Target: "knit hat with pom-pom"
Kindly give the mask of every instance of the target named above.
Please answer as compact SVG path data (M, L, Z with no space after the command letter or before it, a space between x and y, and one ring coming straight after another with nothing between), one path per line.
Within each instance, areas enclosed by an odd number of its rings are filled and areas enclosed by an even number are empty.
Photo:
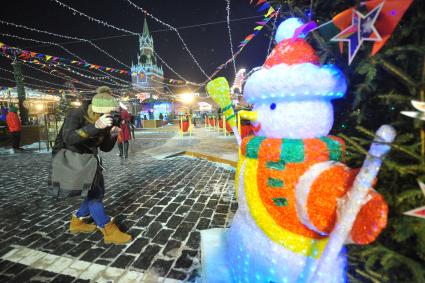
M97 94L92 98L92 111L96 113L108 113L112 111L117 111L119 107L118 103L117 102L112 96L112 91L109 87L105 86L100 87L96 89Z

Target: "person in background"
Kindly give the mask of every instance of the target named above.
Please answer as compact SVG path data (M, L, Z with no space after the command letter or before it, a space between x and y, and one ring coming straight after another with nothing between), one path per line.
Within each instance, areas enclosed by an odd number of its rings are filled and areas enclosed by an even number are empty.
M121 157L128 158L128 154L129 142L128 142L131 138L129 126L130 116L129 112L126 109L125 105L121 104L120 110L121 118L121 122L120 129L118 137L119 156Z
M129 112L130 118L129 125L131 133L131 138L134 139L135 139L135 119L134 115L133 115L130 113Z
M138 113L135 118L136 126L136 128L141 128L141 118L140 113Z
M2 121L6 121L6 118L8 113L8 109L4 106L2 104L1 109L1 113L0 120Z
M164 118L163 114L161 112L159 115L159 120L161 120L161 122Z
M98 149L107 152L113 149L117 136L117 132L112 125L112 119L109 112L118 110L118 105L112 96L112 91L108 86L100 87L96 90L97 94L93 97L91 102L86 102L79 108L71 110L66 117L62 128L56 139L52 154L54 155L63 148L79 154L94 154L98 161L97 170L92 185L85 200L81 204L79 209L72 215L69 229L71 233L90 233L95 231L97 226L103 234L105 243L120 244L129 243L132 239L131 235L121 232L111 217L106 215L103 200L105 189L104 180L102 172L103 169L101 160L98 154ZM97 225L85 223L84 219L91 216Z
M17 113L17 109L14 105L10 107L10 111L7 115L6 117L6 121L10 134L11 132L12 140L12 145L14 150L17 151L23 151L23 148L20 147L21 131L22 129L20 120Z

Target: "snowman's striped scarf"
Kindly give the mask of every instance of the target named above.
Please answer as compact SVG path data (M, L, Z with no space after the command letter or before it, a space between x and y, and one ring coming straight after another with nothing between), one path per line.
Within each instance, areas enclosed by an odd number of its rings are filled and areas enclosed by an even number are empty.
M279 168L282 164L289 163L298 163L312 161L324 161L328 160L341 161L345 156L345 145L344 141L337 137L333 136L328 136L310 139L276 139L257 136L251 136L244 138L241 148L241 154L248 158L267 160L274 160L267 163L267 167L278 170L284 168ZM261 151L263 156L259 156L261 147Z

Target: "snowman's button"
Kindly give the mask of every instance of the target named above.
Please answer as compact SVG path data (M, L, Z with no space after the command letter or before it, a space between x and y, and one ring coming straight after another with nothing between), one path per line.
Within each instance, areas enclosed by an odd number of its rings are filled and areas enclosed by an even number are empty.
M282 143L281 150L281 160L283 160L286 162L303 162L305 158L304 151L304 145L303 140L299 139L284 139Z
M275 178L271 178L269 177L267 181L267 186L273 188L282 188L284 187L284 183L283 180L282 180Z
M266 163L266 168L268 169L272 169L281 171L285 169L285 163L284 161L272 162L270 161Z
M267 138L263 137L259 137L255 136L250 140L249 141L246 147L246 157L250 158L254 158L257 159L258 157L259 150L262 142Z
M340 142L337 140L327 137L324 137L320 138L320 140L325 143L329 152L329 158L330 160L339 161L342 159L343 154L343 150Z
M276 197L278 198L272 198L273 201L275 205L279 207L288 206L288 202L286 198L280 197Z

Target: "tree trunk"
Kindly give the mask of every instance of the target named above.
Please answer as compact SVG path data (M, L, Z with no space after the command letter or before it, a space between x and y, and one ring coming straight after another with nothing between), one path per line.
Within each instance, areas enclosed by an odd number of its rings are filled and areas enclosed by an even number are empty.
M22 70L21 64L16 61L15 60L12 64L14 71L14 75L16 83L18 99L19 110L20 114L21 122L24 126L28 124L28 112L26 108L24 107L23 102L25 101L26 97L23 81Z

